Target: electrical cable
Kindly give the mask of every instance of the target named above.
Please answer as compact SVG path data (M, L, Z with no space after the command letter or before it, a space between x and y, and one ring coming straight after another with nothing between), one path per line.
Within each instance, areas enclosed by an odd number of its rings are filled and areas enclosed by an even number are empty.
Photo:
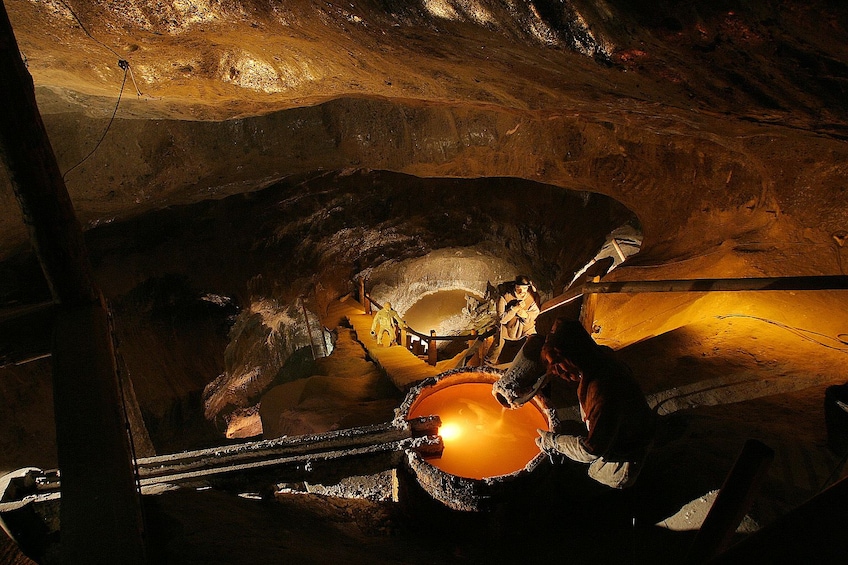
M752 319L777 326L790 332L805 340L812 342L818 345L844 353L848 353L848 348L845 347L833 346L813 338L810 335L818 336L838 343L841 345L848 345L846 341L848 334L840 333L835 337L810 330L787 325L773 320L755 316L743 314L728 314L726 315L717 315L716 319L737 318L747 318Z
M88 30L77 15L75 11L63 0L58 1L68 10L84 33L93 41L109 51L118 58L118 65L124 72L119 94L111 117L103 133L93 149L80 161L61 175L64 182L66 175L81 165L93 155L99 147L111 127L117 113L124 89L128 72L136 90L137 96L142 96L133 75L132 70L128 61L121 58L120 54L108 45L94 37Z
M106 136L116 116L126 81L129 64L125 61L119 61L119 66L124 69L124 75L117 101L110 119L102 135L92 150L80 161L65 172L62 176L64 182L66 175L81 165L95 153Z
M63 0L59 0L62 5L68 10L85 34L93 41L109 51L117 57L119 66L126 71L129 70L130 76L136 90L137 96L141 96L142 94L138 87L128 61L121 58L121 55L108 45L94 37L88 30L71 7Z

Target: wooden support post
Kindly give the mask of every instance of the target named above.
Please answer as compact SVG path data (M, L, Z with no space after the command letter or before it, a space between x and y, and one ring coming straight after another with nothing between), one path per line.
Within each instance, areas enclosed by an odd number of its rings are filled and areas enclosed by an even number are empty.
M580 321L582 325L590 335L593 334L595 312L597 303L597 294L583 294L583 303L580 312ZM594 277L593 282L599 282L600 277Z
M436 366L437 362L437 349L435 337L436 335L436 331L431 329L430 333L430 337L428 341L428 364L432 366Z
M844 535L848 528L848 513L845 502L848 498L848 478L845 478L762 528L746 537L709 561L710 565L730 565L763 563L843 563L848 552L848 537Z
M466 366L479 366L483 365L482 360L481 352L482 348L478 346L470 358L466 360ZM468 341L468 348L474 347L474 346L478 339L478 333L477 329L473 329L471 334L474 338Z
M316 350L309 317L307 308L306 308L304 299L301 295L300 301L303 313L310 345L313 361L317 358Z
M4 5L0 4L0 154L22 211L32 243L54 299L58 303L53 362L54 409L56 416L58 457L62 483L60 555L63 563L105 564L110 563L140 564L145 562L140 497L136 490L129 436L121 406L121 397L107 311L94 280L83 240L83 235L36 104L33 82L21 58Z
M364 298L364 305L365 313L370 316L373 312L372 303L370 299L369 293L365 293L363 294Z
M735 532L750 507L774 457L773 450L758 440L747 440L733 467L728 475L689 550L685 563L705 563L729 547Z
M14 35L4 7L0 1L0 77L0 100L3 110L0 115L0 156L8 171L11 184L21 208L31 243L40 261L55 301L66 303L92 302L98 299L90 269L80 267L89 264L81 230L59 169L36 103L32 79L21 60Z
M366 303L367 301L365 293L365 281L364 276L358 279L359 287L358 298L364 310L368 313Z
M129 434L124 422L120 389L115 384L116 367L110 327L105 307L98 304L59 307L54 334L53 367L54 405L61 484L60 527L62 563L144 563L143 528L139 495L136 488L132 459L128 448L123 449Z

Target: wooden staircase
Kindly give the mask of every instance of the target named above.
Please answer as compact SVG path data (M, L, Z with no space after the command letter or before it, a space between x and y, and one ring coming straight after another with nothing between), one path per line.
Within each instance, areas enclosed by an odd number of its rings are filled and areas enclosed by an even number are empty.
M363 307L353 298L348 296L336 302L328 309L327 318L328 322L347 320L354 329L357 339L364 347L372 361L376 363L398 389L404 392L422 380L439 374L455 367L457 359L449 359L438 362L436 366L431 366L403 346L399 345L389 347L378 345L375 338L370 333L373 317L365 313Z

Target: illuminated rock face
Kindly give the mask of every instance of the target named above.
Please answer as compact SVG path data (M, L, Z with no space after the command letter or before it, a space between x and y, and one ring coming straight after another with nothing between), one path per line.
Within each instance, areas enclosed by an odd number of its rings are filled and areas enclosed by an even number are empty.
M485 293L486 285L511 280L521 271L530 274L548 296L560 291L580 265L594 255L607 233L633 216L628 209L606 197L511 179L425 179L373 170L291 178L257 192L163 210L88 230L88 245L105 294L115 303L123 345L128 351L140 401L156 419L170 419L162 397L180 398L180 414L193 420L199 416L226 430L231 415L255 406L268 389L301 378L328 373L302 362L311 358L310 330L314 340L323 334L323 325L334 331L340 320L323 320L306 329L304 307L314 323L346 294L357 291L355 279L366 276L368 289L379 302L389 301L401 311L426 294L449 288ZM202 414L196 414L194 396L202 394ZM150 348L164 353L148 362Z

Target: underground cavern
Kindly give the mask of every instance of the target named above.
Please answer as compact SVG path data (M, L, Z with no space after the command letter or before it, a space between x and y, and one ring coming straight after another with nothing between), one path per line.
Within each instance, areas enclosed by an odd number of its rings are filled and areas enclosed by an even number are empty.
M35 487L51 499L35 522L0 538L0 563L57 562L62 551L88 561L169 563L302 562L409 563L592 562L841 562L846 552L845 403L831 394L848 380L846 308L848 8L835 1L661 2L645 6L625 0L508 1L504 0L129 2L4 0L0 198L0 476L6 475L3 503ZM436 473L448 431L397 416L421 388L467 372L491 384L474 344L494 326L486 296L519 273L530 276L538 289L542 334L557 316L578 318L632 370L659 420L656 441L634 488L616 492L588 481L582 468L532 453L509 481ZM769 450L749 487L730 501L731 522L708 540L751 441ZM379 348L369 334L372 315L387 302L410 324L397 346ZM553 383L542 393L554 427L580 423L573 389ZM49 142L50 176L23 151L41 131ZM521 342L506 347L492 374L507 369ZM44 201L65 210L60 222L39 215ZM113 503L127 522L100 519ZM34 485L7 475L31 467ZM13 104L29 98L32 120ZM66 502L58 531L57 489ZM615 239L624 227L639 240Z

